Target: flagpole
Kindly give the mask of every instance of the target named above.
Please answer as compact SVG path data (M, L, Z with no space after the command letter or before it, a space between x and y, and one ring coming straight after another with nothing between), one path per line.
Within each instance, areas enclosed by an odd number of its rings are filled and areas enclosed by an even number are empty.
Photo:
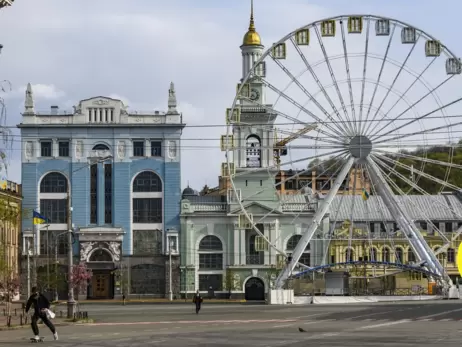
M32 214L33 238L33 252L32 273L32 277L31 281L32 283L32 287L37 286L37 235L37 226L34 222L35 217L34 216L34 209Z

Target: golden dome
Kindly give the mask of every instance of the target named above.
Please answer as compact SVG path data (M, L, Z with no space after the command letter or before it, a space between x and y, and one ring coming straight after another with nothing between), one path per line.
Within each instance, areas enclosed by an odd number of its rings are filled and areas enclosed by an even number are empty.
M243 45L247 46L250 45L261 45L261 40L260 36L256 31L254 22L253 9L253 0L251 2L251 9L250 22L249 26L248 31L244 36L243 41Z

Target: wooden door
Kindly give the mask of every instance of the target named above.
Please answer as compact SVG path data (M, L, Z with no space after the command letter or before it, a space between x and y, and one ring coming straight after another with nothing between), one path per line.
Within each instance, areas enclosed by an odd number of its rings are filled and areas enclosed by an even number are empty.
M94 275L93 278L92 282L93 288L93 296L96 298L104 298L108 297L109 276L107 275Z

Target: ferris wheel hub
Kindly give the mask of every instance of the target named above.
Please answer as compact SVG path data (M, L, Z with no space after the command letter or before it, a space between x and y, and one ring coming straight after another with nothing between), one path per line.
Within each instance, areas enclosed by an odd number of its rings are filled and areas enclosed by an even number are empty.
M348 145L348 149L352 157L357 158L355 159L365 160L369 155L372 149L372 143L370 139L366 136L362 135L356 135L351 139L349 144Z

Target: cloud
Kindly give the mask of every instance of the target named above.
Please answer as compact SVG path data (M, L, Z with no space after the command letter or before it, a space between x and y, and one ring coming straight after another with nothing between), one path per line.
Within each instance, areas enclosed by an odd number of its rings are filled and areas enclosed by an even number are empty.
M226 132L224 121L225 109L233 103L236 85L241 77L241 53L239 47L249 22L249 0L234 0L232 8L223 2L207 0L173 0L169 1L143 0L128 2L123 0L75 1L49 0L23 0L0 12L0 32L12 33L2 37L3 51L0 56L1 78L11 80L14 91L4 95L7 99L9 112L7 122L11 125L19 124L24 97L24 87L30 80L34 85L36 108L48 108L52 104L59 104L60 108L70 108L80 100L99 95L116 97L127 103L131 110L166 110L169 82L175 83L180 110L188 126L183 133L182 163L183 167L183 187L188 180L195 189L200 188L203 184L216 185L221 163L225 158L219 147L219 136ZM266 48L296 28L318 19L341 13L377 12L392 17L410 18L426 29L446 38L445 43L449 45L460 44L453 32L452 23L457 22L457 11L446 12L445 8L461 8L457 1L451 1L444 7L434 8L430 5L412 0L398 6L388 2L370 5L358 0L330 2L328 6L316 1L294 0L255 0L256 26ZM19 133L15 130L14 154L17 161L20 157ZM432 20L428 13L437 18L445 18L444 22ZM283 86L278 76L274 75L279 87ZM293 68L300 70L303 66L299 64ZM323 78L330 75L320 72ZM19 177L19 170L12 176ZM274 69L268 73L276 74Z

